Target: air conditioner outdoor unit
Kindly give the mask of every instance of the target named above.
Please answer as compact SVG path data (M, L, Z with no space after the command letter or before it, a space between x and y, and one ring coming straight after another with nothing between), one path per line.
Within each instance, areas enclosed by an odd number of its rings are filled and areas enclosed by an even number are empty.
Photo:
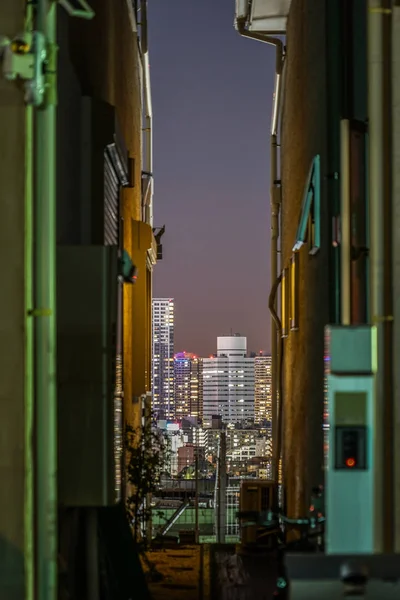
M280 34L284 34L286 30L286 25L291 3L291 0L252 0L251 5L251 9L249 21L249 30L251 31L275 35Z

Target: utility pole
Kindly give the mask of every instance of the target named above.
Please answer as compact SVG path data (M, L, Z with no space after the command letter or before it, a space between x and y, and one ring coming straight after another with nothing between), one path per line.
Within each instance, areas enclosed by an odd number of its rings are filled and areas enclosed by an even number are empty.
M197 417L196 440L195 475L195 539L196 543L199 543L199 430L201 421L200 420L200 395L198 392L197 399Z
M197 421L197 426L195 432L195 543L198 544L199 542L199 424Z
M216 531L217 543L225 543L226 517L226 431L222 428L220 432L218 455L218 465L216 499Z
M225 429L221 429L220 448L220 532L220 542L225 544L226 520L226 453L226 433Z

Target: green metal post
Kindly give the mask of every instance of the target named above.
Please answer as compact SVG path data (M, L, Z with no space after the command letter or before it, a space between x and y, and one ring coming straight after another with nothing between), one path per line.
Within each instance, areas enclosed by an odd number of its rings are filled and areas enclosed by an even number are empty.
M56 94L57 90L56 73L56 17L57 3L50 0L39 0L36 9L36 30L45 35L47 56L46 61L46 85L44 105L36 110L36 160L35 169L36 183L35 262L35 321L36 363L35 367L36 383L36 420L37 460L36 495L37 535L37 597L41 600L56 600L57 596L57 431L56 396L56 263Z

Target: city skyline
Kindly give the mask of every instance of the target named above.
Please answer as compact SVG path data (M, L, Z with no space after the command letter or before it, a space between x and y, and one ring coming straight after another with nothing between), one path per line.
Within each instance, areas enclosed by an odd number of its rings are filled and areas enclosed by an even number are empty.
M271 356L262 352L247 351L247 337L232 330L230 334L216 336L216 351L206 357L184 350L179 352L175 352L175 319L176 315L174 298L152 298L152 363L153 415L157 421L179 422L185 419L194 419L205 428L213 427L212 423L215 416L219 416L225 424L265 426L271 423Z

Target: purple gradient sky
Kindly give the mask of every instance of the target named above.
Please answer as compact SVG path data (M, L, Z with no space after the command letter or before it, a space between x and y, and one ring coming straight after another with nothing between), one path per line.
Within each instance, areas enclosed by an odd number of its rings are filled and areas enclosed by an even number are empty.
M248 336L248 350L269 350L269 323L268 298L270 283L269 266L269 132L274 74L274 48L241 37L233 28L235 0L150 0L149 5L149 34L154 122L154 173L155 179L154 226L167 225L163 241L164 259L156 265L154 280L154 297L175 297L176 314L175 351L187 350L206 356L216 350L216 336L234 331Z

